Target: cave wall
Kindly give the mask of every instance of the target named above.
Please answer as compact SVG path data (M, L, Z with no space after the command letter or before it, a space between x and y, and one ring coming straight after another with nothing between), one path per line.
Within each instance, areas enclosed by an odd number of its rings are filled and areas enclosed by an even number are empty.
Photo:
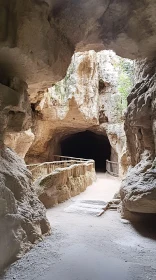
M31 248L37 241L42 240L42 236L50 233L50 227L45 214L45 208L38 199L37 196L32 187L31 175L27 169L25 163L19 156L9 149L4 146L3 140L7 140L6 135L14 133L17 141L17 134L23 135L21 131L28 130L32 124L32 117L27 88L27 84L15 77L6 79L6 84L0 84L0 123L0 133L1 137L0 146L0 222L1 226L0 233L0 270L16 260ZM19 154L23 152L24 150L22 142L22 138L20 138L21 150L20 148ZM11 142L15 142L11 138Z
M61 79L65 74L73 53L74 51L74 47L68 38L62 33L60 29L55 26L54 22L50 21L50 12L51 8L46 1L38 1L34 0L30 1L23 1L16 0L8 1L0 0L0 16L1 20L0 25L0 42L1 46L0 51L0 57L1 71L6 75L10 77L12 76L16 76L27 83L29 87L29 93L33 95L45 89L55 82Z
M10 85L10 78L17 77L19 81L24 81L28 86L29 97L34 99L42 92L53 84L64 77L72 55L75 49L81 51L92 49L99 50L107 48L115 50L119 55L131 58L150 58L155 57L156 33L155 15L156 5L155 0L135 1L109 1L111 0L85 1L56 1L47 0L43 1L37 0L28 1L20 0L0 0L0 84L0 139L2 163L4 161L6 165L5 171L2 172L1 185L0 189L3 202L1 214L2 219L1 224L8 225L8 219L12 219L12 214L20 210L20 206L14 197L14 190L9 191L9 196L7 191L12 185L9 181L20 180L17 185L22 183L22 188L30 189L30 196L34 196L29 183L26 183L29 177L25 165L23 165L22 173L20 170L17 176L13 173L14 168L17 169L21 164L14 153L5 149L3 145L4 133L8 126L9 130L19 132L30 129L30 105L27 101L26 91L24 89L25 94ZM8 238L14 242L14 236L19 234L18 228L15 223L9 222L10 232L4 225L4 233L0 235L1 252L1 267L14 260L18 253L23 241L19 238L20 241L11 256L3 246ZM153 132L151 132L151 121L149 121L149 113L145 109L146 106L141 106L139 113L146 111L150 128L146 129L141 127L141 136L137 133L138 140L143 138L141 145L136 141L138 145L137 150L142 151L147 145L153 160L154 153L153 148L154 140L151 135L155 134L155 122L153 117ZM43 141L43 146L36 140L37 146L40 149L44 159L45 148L47 149L47 139L50 140L53 134L53 128L49 131L46 121L49 117L41 113L39 108L37 115L40 119L35 116L41 128L33 128ZM129 155L134 166L141 159L140 152L137 152L137 159L132 151L129 143ZM148 111L152 110L152 117L155 115L155 95ZM146 132L150 132L152 142L149 149L149 140L146 140L147 136ZM27 196L27 191L25 191L23 199L27 198L28 205L32 199ZM17 207L10 208L10 197L12 197L14 206L17 202ZM147 174L146 180L154 177L153 171ZM142 96L145 90L145 100L148 95L146 87L142 91ZM51 113L55 121L56 111L53 109ZM38 212L34 206L32 215L37 215ZM132 109L136 112L137 104L133 103ZM66 117L66 125L60 131L64 128L68 127L69 119ZM133 138L133 134L134 130L130 132L127 136ZM12 162L10 171L8 171L10 160L10 156ZM29 228L29 216L26 221L28 222L27 226L25 230ZM26 178L23 180L23 172L26 172ZM134 117L132 113L131 122L135 121ZM147 87L152 88L147 80ZM8 172L11 179L7 180ZM44 135L40 132L45 129ZM23 105L19 101L23 99ZM3 243L4 234L6 239ZM44 208L41 214L44 215ZM27 244L27 237L24 242ZM138 83L138 93L140 87ZM95 117L94 125L97 121ZM62 117L59 118L61 123ZM6 185L8 181L8 188ZM6 254L4 258L4 251ZM141 172L144 173L145 169ZM135 143L133 139L134 147Z
M150 213L156 214L156 183L155 146L156 136L155 138L156 126L156 64L155 60L149 61L147 59L141 62L138 62L136 72L136 84L128 98L128 108L125 123L125 128L127 139L128 154L131 161L131 167L125 179L122 184L121 190L122 204L122 215L132 220L135 216L133 213L151 214Z
M32 186L32 182L31 173L28 171L24 162L21 158L8 148L2 147L0 153L0 271L5 267L19 258L26 252L36 243L41 240L43 236L50 233L50 226L46 218L45 212L45 208L39 200Z
M156 119L155 110L155 105L156 89L155 80L156 60L149 61L145 60L140 62L136 65L136 78L135 82L136 84L131 93L128 97L128 108L126 116L125 126L125 130L127 135L127 140L129 152L131 156L131 162L133 166L137 164L141 159L141 156L144 151L148 150L153 158L155 157L155 117ZM130 141L130 135L132 136Z
M0 222L1 226L0 231L0 271L5 267L16 260L29 250L32 246L43 238L43 236L50 233L50 226L46 218L45 209L41 202L38 200L37 196L32 187L32 182L31 175L27 169L24 161L19 156L4 145L4 140L7 140L7 134L13 136L14 132L16 141L17 139L17 135L27 134L32 124L32 116L28 93L28 88L26 83L16 77L11 77L1 75L1 79L0 90ZM20 138L20 150L18 144L16 145L20 155L29 147L23 147L22 138ZM12 139L11 142L15 143Z
M29 148L27 151L27 144L22 153L23 157L25 152L27 163L40 162L52 160L52 154L60 154L60 143L63 138L69 135L89 129L97 134L102 134L108 137L111 145L118 156L120 175L121 177L126 173L128 164L126 160L121 164L122 159L126 152L126 144L123 123L123 114L121 107L122 99L118 89L119 68L116 66L120 59L111 51L104 51L96 53L93 51L83 53L75 53L73 57L65 78L47 91L39 95L38 99L30 99L33 105L33 125L31 129L31 138L28 139L28 133L22 134L7 134L5 138L5 143L12 148L18 153L22 150L23 142L28 144ZM105 86L100 89L100 82ZM34 141L31 140L34 134Z
M1 124L0 129L1 141L3 141L3 135L4 135L6 131L11 132L19 132L22 130L27 130L32 125L31 112L27 89L27 84L16 77L15 77L8 79L7 83L5 84L0 83L0 120Z
M0 16L1 20L0 25L0 41L1 45L0 52L0 61L2 72L6 73L10 76L16 76L27 83L29 87L29 92L33 94L50 87L52 83L62 79L69 64L74 51L83 51L93 49L98 50L109 49L113 50L122 56L131 58L144 57L150 57L155 55L155 48L156 40L155 35L156 31L155 20L155 11L156 5L155 0L146 0L137 2L126 0L112 1L108 0L104 1L100 0L96 1L85 1L81 0L76 3L75 1L59 0L34 0L30 1L18 0L0 0Z
M35 137L31 130L32 129L28 129L28 130L16 133L16 132L11 133L7 132L5 134L5 145L9 147L17 153L20 157L24 159L26 154L28 151L33 142Z

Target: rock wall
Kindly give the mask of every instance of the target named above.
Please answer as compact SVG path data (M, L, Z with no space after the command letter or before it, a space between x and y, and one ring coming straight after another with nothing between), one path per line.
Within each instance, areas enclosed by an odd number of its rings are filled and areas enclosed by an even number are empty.
M32 132L35 138L33 142L31 137L28 144L30 150L27 150L27 144L22 151L23 141L26 142L28 138L28 134L12 134L6 135L5 143L19 153L21 149L22 155L26 154L26 159L27 163L40 162L51 160L53 154L60 153L60 143L63 138L80 131L89 130L99 134L103 134L108 137L112 148L112 153L111 157L112 161L119 161L120 169L120 175L122 176L126 173L128 164L125 156L126 152L125 137L123 122L122 97L118 90L119 69L118 65L119 59L113 51L105 51L97 53L93 51L82 53L75 53L73 57L65 78L46 92L41 94L36 101L33 97L31 100L34 111L33 116L33 123Z
M72 197L77 195L84 191L85 189L95 181L96 177L94 163L90 161L91 162L88 162L72 165L68 167L64 168L58 168L54 171L48 175L41 177L34 182L34 188L40 200L42 201L46 208L49 208L55 205L71 198Z
M81 0L73 5L73 1L61 0L36 0L30 1L20 0L12 0L12 2L4 0L0 0L1 35L0 40L1 45L0 54L1 70L9 76L17 76L28 84L30 93L38 92L52 86L50 84L62 79L65 74L75 49L81 51L93 49L97 50L112 49L120 55L124 57L133 58L151 56L155 55L155 45L156 41L155 36L156 32L154 11L156 6L155 0L144 0L144 2L130 2L129 0L109 1L111 0L85 1Z
M73 6L73 1L56 1L47 0L43 1L37 0L28 1L22 0L0 0L0 136L1 154L6 153L3 146L4 133L7 129L12 132L19 132L30 129L30 119L31 112L25 85L27 84L30 97L34 100L50 86L64 77L72 55L75 49L81 51L92 49L100 50L105 48L115 50L119 55L136 58L155 57L156 32L155 15L156 4L155 0L135 1L104 1L100 0L96 1L77 1ZM40 125L36 129L36 135L39 135L45 145L36 140L36 149L40 149L42 160L47 157L49 152L45 153L48 146L47 140L52 138L54 129L49 130L46 120L50 117L43 114L39 111L35 112L35 117ZM17 247L12 254L8 253L4 247L3 239L7 232L13 234L10 240L14 240L14 234L18 236L18 230L14 223L10 224L10 232L6 227L4 234L0 235L1 241L1 260L2 266L7 263L12 261L17 254ZM16 155L11 152L12 162L10 173L11 178L7 186L7 170L2 176L1 197L4 197L4 189L7 191L11 184L16 178L13 172L14 168L18 169L21 163L16 159ZM144 143L141 141L140 151L144 149L144 144L149 147L149 140L145 140L148 136L149 129L144 129ZM139 161L140 155L137 153L137 160L130 149L130 155L133 165ZM9 196L5 196L3 204L8 204L10 196L14 196L14 190L12 190ZM26 179L23 179L23 171L18 175L24 187ZM3 223L8 225L7 216L2 214ZM9 155L6 155L6 165L10 164ZM12 77L17 77L17 82L11 84ZM8 208L8 214L17 210ZM24 243L19 237L19 247ZM153 148L153 138L150 148L150 154ZM66 117L66 125L71 118ZM59 139L59 129L55 133ZM27 192L26 190L23 197L27 198ZM51 114L56 115L56 111L54 109ZM154 98L152 104L152 109L155 104ZM147 106L142 106L139 115L143 109ZM36 208L33 209L33 216L36 212ZM41 134L45 127L45 134ZM32 198L28 197L28 204ZM24 81L23 86L19 81ZM134 110L138 105L134 104ZM152 121L154 128L156 123ZM146 86L143 91L147 92ZM142 135L137 134L139 139ZM148 118L150 114L146 111ZM125 162L125 155L122 160ZM152 111L153 116L156 112ZM25 227L28 231L29 226ZM147 86L153 86L147 83ZM149 112L151 109L149 104ZM40 122L43 118L44 122ZM25 189L29 188L29 184ZM6 212L2 209L2 213Z
M3 142L4 134L6 131L11 132L20 132L21 130L25 130L29 129L32 124L31 114L31 110L29 101L27 88L27 84L15 77L11 78L6 81L3 80L3 85L1 82L0 85L0 93L1 91L0 100L0 125L1 123L0 130L0 138L1 142Z
M26 154L28 151L33 142L35 137L31 130L31 129L25 131L17 133L11 133L7 132L5 135L5 145L9 147L15 151L20 157L24 159Z
M127 139L128 151L132 167L130 168L126 178L123 182L121 190L122 204L122 213L124 217L128 217L130 219L134 218L134 213L156 213L156 200L155 196L156 190L156 168L154 159L156 155L155 144L156 135L155 137L156 129L156 75L156 64L154 60L150 61L146 60L138 63L136 75L136 84L128 98L128 108L126 116L125 127Z
M137 164L141 159L141 156L144 151L148 150L153 158L155 157L155 117L156 119L155 112L155 92L156 88L155 81L155 76L156 62L152 60L153 61L146 61L146 60L137 64L135 78L136 76L135 86L131 93L128 97L128 108L126 116L125 127L126 132L127 136L127 141L129 152L131 156L131 162L133 166Z
M45 235L50 233L50 227L45 214L45 209L41 202L38 199L32 187L32 182L31 175L27 169L23 160L12 151L4 146L4 138L6 142L10 134L9 143L10 140L21 156L23 156L23 153L28 150L30 143L27 143L23 148L23 136L27 134L27 142L30 142L30 135L29 130L32 124L32 117L31 108L28 95L28 88L26 83L15 77L11 78L5 76L3 79L3 72L1 76L0 93L0 222L1 226L0 235L0 270L20 257ZM17 135L20 135L20 146L17 140Z
M72 133L81 131L98 124L98 78L96 58L96 53L94 52L84 54L80 53L74 55L66 76L65 79L54 86L46 93L40 103L35 105L35 110L39 115L38 117L36 113L36 120L34 123L34 128L35 140L29 150L26 157L27 162L40 161L50 158L53 153L57 153L59 150L59 143L61 138Z
M41 202L39 201L35 192L32 187L31 180L31 173L27 169L23 160L8 148L3 147L0 152L0 226L0 270L10 263L15 261L31 248L35 243L42 239L43 235L50 233L50 226L46 218L45 209Z

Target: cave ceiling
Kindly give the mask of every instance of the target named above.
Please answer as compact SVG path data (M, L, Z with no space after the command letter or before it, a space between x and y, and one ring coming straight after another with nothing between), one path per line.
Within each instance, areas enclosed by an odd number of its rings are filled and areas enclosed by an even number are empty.
M30 92L43 90L64 77L74 51L83 51L91 49L98 51L104 49L111 49L121 56L136 59L155 56L156 34L156 20L155 16L156 4L156 0L131 1L133 0L78 0L48 0L44 1L40 0L30 0L32 1L16 0L9 1L4 0L0 0L0 59L1 71L7 75L12 76L17 76L28 84Z

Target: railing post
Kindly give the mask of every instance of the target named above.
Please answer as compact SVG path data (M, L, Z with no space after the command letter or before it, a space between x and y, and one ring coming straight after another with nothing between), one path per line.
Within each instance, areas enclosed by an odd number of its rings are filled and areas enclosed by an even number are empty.
M119 166L118 162L114 162L112 161L106 160L106 171L110 174L114 176L119 176Z

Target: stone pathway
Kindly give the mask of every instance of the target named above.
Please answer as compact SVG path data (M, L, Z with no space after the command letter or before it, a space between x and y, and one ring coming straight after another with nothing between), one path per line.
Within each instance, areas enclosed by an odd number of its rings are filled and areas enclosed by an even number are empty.
M109 201L113 196L115 192L119 189L120 181L106 174L99 174L97 181L92 186L88 187L86 191L78 196L47 211L47 215L52 227L52 235L44 239L45 240L37 245L20 260L13 264L0 279L1 280L93 280L156 280L156 234L152 225L144 225L125 223L121 221L119 213L108 210L100 218L93 215L75 213L63 211L75 203L86 201L92 201L91 206L96 205L96 201Z

